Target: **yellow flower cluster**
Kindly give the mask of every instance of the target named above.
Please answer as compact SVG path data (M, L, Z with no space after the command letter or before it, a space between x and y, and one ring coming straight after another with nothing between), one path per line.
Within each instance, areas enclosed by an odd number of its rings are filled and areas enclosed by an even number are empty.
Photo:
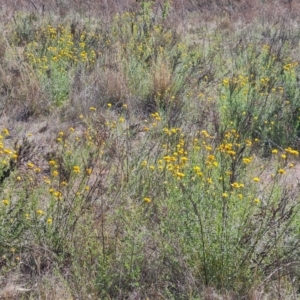
M8 163L12 160L17 160L18 156L16 151L9 148L6 148L4 144L4 138L10 134L8 128L7 130L6 128L2 130L0 136L0 168L4 168L10 164Z
M179 128L169 128L171 129L167 128L164 128L163 131L165 133L168 135L176 134L177 133L181 131L181 129Z
M223 82L223 86L228 87L233 85L238 87L241 88L242 88L247 85L249 80L248 77L249 76L238 75L240 76L229 78L227 78L223 79L222 84Z
M50 69L55 64L60 66L64 70L68 64L87 63L94 63L96 58L96 52L88 47L84 40L92 37L95 38L95 34L93 33L88 34L84 33L80 36L80 40L76 40L69 27L65 27L61 25L54 27L49 25L36 32L34 40L28 44L25 51L25 55L31 64L40 71L44 72ZM48 45L46 49L44 45Z
M296 156L300 155L299 154L299 151L295 150L290 147L286 148L285 151L289 154Z
M187 158L188 153L185 146L185 142L183 138L182 136L176 146L176 151L175 151L164 156L163 159L165 163L165 168L172 173L175 178L179 179L185 177L185 175L184 170L188 163L188 156ZM163 132L166 132L165 128ZM172 129L169 130L172 132ZM178 130L175 131L178 132Z
M284 70L289 72L290 71L291 71L296 67L298 66L298 62L290 62L292 63L288 63L285 65L283 67Z

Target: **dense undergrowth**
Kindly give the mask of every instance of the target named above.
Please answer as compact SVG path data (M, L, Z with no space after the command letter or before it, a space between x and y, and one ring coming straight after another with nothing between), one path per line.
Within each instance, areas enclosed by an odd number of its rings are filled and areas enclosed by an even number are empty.
M132 10L121 10L99 18L74 10L45 12L18 10L2 27L0 50L0 95L2 132L0 138L0 266L2 298L45 299L298 299L300 278L299 260L300 218L298 172L300 123L299 81L299 27L291 11L275 15L256 13L248 23L238 18L238 6L195 1L192 12L189 8L178 10L178 2L163 1L159 4L141 0ZM214 13L212 19L201 22L204 8Z

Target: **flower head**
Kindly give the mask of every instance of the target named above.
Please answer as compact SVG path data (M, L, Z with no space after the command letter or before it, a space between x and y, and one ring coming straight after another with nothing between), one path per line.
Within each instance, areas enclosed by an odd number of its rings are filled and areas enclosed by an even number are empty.
M40 209L35 212L39 215L43 215L45 213Z
M260 204L261 201L259 200L261 199L255 198L253 201L258 204Z
M149 203L151 203L151 199L149 197L145 197L143 198L144 202Z
M6 206L9 205L9 200L5 199L3 201L2 199L2 203Z
M259 182L260 180L260 178L258 177L254 177L253 180L255 182Z
M245 157L244 159L243 157L243 163L246 164L247 164L251 163L252 159L251 157L249 158Z
M77 174L80 173L80 167L78 166L74 166L73 168L73 172Z

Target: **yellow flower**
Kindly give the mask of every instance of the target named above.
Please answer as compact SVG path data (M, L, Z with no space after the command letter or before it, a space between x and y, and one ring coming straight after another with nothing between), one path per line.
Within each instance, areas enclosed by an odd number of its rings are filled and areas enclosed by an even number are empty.
M277 154L278 153L278 149L273 149L272 152L272 154Z
M181 160L183 162L187 162L188 160L188 158L186 157L181 157L180 161Z
M50 184L51 184L51 182L49 178L45 177L44 180L45 183Z
M54 170L52 173L53 176L56 177L60 174L59 173L57 170Z
M296 150L293 150L293 149L289 147L285 149L286 152L293 155L298 156L299 154L300 153Z
M5 206L9 205L9 200L5 199L3 200L2 201Z
M106 105L110 108L113 106L111 105L113 104L109 103Z
M147 197L144 197L143 200L147 203L151 203L151 199Z
M164 128L163 131L165 133L169 135L171 134L171 132L168 128Z
M56 164L55 160L51 160L48 162L50 164L48 165L55 166Z
M201 170L199 166L195 166L194 168L193 166L193 170L196 172L199 172Z
M228 193L224 193L223 192L222 197L227 198L229 196Z
M52 220L53 219L49 218L48 217L47 222L50 226L52 224Z
M229 84L229 79L226 78L222 80L224 81L222 82L224 86L228 86Z
M176 172L176 175L178 178L182 178L186 175L184 173L180 172Z
M215 160L215 156L213 155L208 155L207 160L210 161L214 161Z
M245 186L243 185L245 184L241 183L242 184L235 182L234 183L230 185L234 188L242 188Z
M246 145L250 147L252 145L252 141L250 140L245 140Z
M213 182L212 178L207 178L207 182L210 184L213 184Z
M287 172L283 169L279 169L278 172L278 173L282 175L286 173Z
M78 166L74 166L73 168L73 172L78 174L79 172L80 174L80 167Z
M7 136L10 134L8 129L6 128L2 130L2 133Z
M62 197L62 193L59 191L55 191L54 193L53 191L53 195L57 198L61 198Z
M230 150L226 152L228 153L228 154L233 156L236 155L236 152L232 150Z
M208 138L210 136L206 130L202 130L201 133L203 137Z
M27 165L29 168L34 168L35 166L32 162L28 162Z
M260 178L256 177L255 177L252 179L256 182L259 182L260 180Z
M92 111L96 111L96 108L94 107L90 107L89 110Z
M243 195L242 194L238 194L238 198L241 199L243 199Z
M174 168L172 164L168 164L167 166L167 170L170 171L172 171Z
M254 200L255 203L259 204L261 202L260 199L256 198Z
M86 169L86 172L89 176L92 172L92 169L91 168L87 168L89 169Z
M249 158L245 157L244 159L243 157L243 163L246 164L247 164L251 163L252 159L251 157Z
M7 154L12 154L12 151L9 149L4 149L4 153Z
M43 215L45 213L40 209L35 212L39 215Z
M166 162L170 162L176 160L175 157L169 156L164 156L163 158Z

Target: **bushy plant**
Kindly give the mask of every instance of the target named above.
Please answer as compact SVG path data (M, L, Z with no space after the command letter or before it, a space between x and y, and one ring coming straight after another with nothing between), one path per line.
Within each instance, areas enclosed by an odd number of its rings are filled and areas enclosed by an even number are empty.
M98 39L95 33L87 33L83 30L79 36L72 32L71 27L67 26L59 25L56 28L49 25L40 28L40 30L35 33L34 40L26 45L25 55L36 71L38 73L41 84L50 95L52 100L55 105L61 105L66 101L69 94L72 80L77 65L81 65L82 68L85 64L95 64L96 52L89 44L94 39Z
M102 19L73 15L58 20L51 14L16 14L12 22L8 22L3 38L7 45L1 58L0 79L0 97L5 105L1 113L1 124L8 123L0 138L0 286L8 286L15 275L27 289L17 291L31 298L45 298L45 290L65 288L63 294L47 293L53 298L100 299L238 299L270 298L290 296L296 297L299 280L299 204L297 175L299 154L298 55L298 29L279 21L275 24L260 21L236 30L232 11L221 17L220 12L226 5L218 6L218 22L194 25L198 12L177 11L180 3L139 1L135 9ZM11 106L19 112L18 116L10 111ZM178 22L186 16L185 25ZM6 296L0 289L0 298Z
M253 45L248 45L236 60L236 64L242 64L238 69L240 73L228 78L223 79L219 105L221 112L223 127L225 131L228 124L234 124L235 128L244 134L245 137L261 139L270 149L274 146L285 146L293 144L296 140L299 133L299 127L298 94L297 75L298 63L288 58L284 50L276 54L270 45L265 45L260 49L255 49Z

